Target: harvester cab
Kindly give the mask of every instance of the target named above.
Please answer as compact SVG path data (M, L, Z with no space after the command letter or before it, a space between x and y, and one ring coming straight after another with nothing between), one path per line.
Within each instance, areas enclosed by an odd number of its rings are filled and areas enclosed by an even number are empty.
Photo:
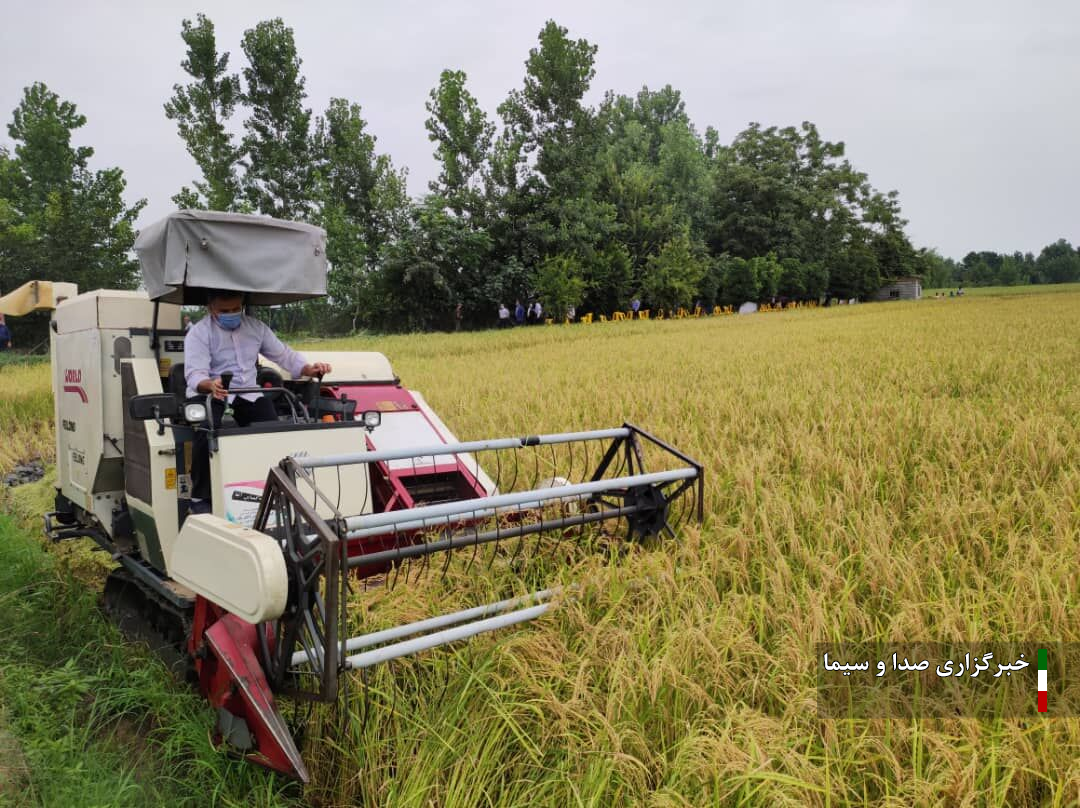
M191 677L218 712L216 738L256 762L306 781L308 772L276 702L281 697L330 703L338 700L339 680L356 670L538 617L553 607L557 590L507 591L499 600L374 632L364 629L364 610L354 611L356 581L383 586L445 564L454 553L519 555L547 543L585 543L602 530L602 546L674 535L681 519L702 514L703 469L696 461L636 426L460 442L419 393L402 385L385 356L370 352L305 353L309 360L331 364L332 372L320 379L294 378L284 369L262 359L255 387L229 390L272 398L277 418L240 428L227 417L215 429L206 402L186 397L181 306L204 303L209 288L240 292L249 306L270 306L326 295L325 233L318 227L257 216L182 210L143 231L136 242L145 292L97 290L79 295L71 284L32 283L0 300L0 313L17 314L52 308L51 345L56 427L57 505L45 518L46 533L55 540L88 536L119 563L105 584L105 606L124 630L145 640L178 671ZM202 431L210 448L211 514L190 512L193 442Z

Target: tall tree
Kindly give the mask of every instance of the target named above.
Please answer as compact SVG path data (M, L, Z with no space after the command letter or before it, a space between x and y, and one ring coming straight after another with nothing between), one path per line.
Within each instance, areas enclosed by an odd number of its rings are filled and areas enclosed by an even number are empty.
M455 305L462 304L467 319L475 323L493 317L496 308L489 301L498 299L484 284L485 259L491 246L486 232L473 230L460 218L449 214L443 200L433 195L414 210L412 226L398 239L387 246L379 269L373 276L373 294L369 314L373 322L391 330L448 328L452 321Z
M1035 263L1036 269L1045 283L1062 283L1080 280L1080 256L1067 240L1061 239L1056 242L1045 247L1040 253Z
M42 208L52 196L61 196L71 193L74 175L86 172L88 159L94 154L91 147L72 147L71 142L72 133L86 124L86 118L77 112L75 104L62 100L43 83L37 82L24 89L23 99L13 112L12 121L8 127L8 135L15 143L14 151L16 162L8 178L12 185L8 198L19 201L25 214Z
M200 13L195 24L187 19L183 19L181 36L187 46L186 58L180 64L194 81L186 85L174 85L174 96L164 105L167 118L176 121L179 133L202 174L202 179L194 181L194 190L185 186L172 200L181 208L205 208L228 211L237 209L240 198L238 167L240 152L226 126L241 96L239 76L228 72L229 52L218 54L213 22Z
M309 137L311 111L303 106L306 96L304 79L292 29L287 27L279 17L258 24L245 32L241 45L250 65L243 70L246 87L242 98L251 111L244 125L247 133L243 139L243 148L247 158L247 169L243 183L244 194L251 206L260 212L285 219L304 219L312 208L312 166Z
M74 281L84 290L100 288L132 288L138 283L137 264L131 257L135 219L147 202L140 200L130 207L124 201L125 180L119 167L91 170L87 165L94 152L90 147L72 145L72 134L87 122L71 102L63 101L42 82L26 88L7 131L14 144L13 153L0 148L0 277L6 290L32 279Z
M581 305L585 284L581 277L582 272L574 256L555 256L544 261L534 276L534 285L538 298L542 301L544 314L559 323L569 315L571 309Z
M458 216L468 215L476 226L481 226L484 209L483 169L489 157L495 129L474 97L465 86L466 74L461 71L444 70L440 77L439 85L431 91L426 106L429 116L425 123L429 138L436 146L435 156L442 166L438 179L429 183L430 190L445 200L450 208Z
M648 258L648 271L643 282L642 292L649 304L671 311L681 306L690 306L697 295L707 268L705 261L695 254L688 233L684 232L677 237L666 243L656 255Z
M499 108L505 126L496 148L494 177L502 179L503 187L494 189L500 200L500 211L510 222L499 234L513 243L499 245L534 266L550 255L575 254L584 258L599 245L615 219L612 207L596 199L597 132L594 112L583 100L594 75L595 46L583 39L571 40L566 29L549 20L538 36L539 45L529 51L523 88L512 92Z
M377 267L382 251L407 227L409 208L405 172L395 170L389 156L376 154L376 138L369 133L359 105L340 98L330 100L325 116L317 118L312 139L312 151L317 167L314 177L316 206L314 218L328 232L329 292L336 306L348 312L353 324L364 312L370 273Z
M852 238L852 234L859 229L862 215L861 204L870 192L865 174L857 172L844 157L844 144L823 141L815 125L805 121L801 127L766 128L753 124L737 136L729 149L722 150L715 162L710 241L714 253L726 251L748 258L775 252L780 258L793 257L803 260L826 260Z

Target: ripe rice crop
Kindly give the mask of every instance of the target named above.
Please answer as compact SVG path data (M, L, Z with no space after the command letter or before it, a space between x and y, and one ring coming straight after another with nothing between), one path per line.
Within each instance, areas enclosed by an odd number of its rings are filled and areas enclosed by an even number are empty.
M578 593L539 621L375 669L365 681L353 676L341 711L315 710L301 749L315 777L304 798L316 805L894 805L1070 805L1080 802L1080 721L1069 719L819 721L815 714L815 642L1079 640L1080 550L1080 292L930 300L709 319L538 327L484 333L347 339L302 346L383 351L406 386L419 390L462 440L637 423L700 460L706 468L706 522L686 527L678 540L610 559L574 553L569 565L546 564L547 575L581 584ZM372 628L472 603L510 581L511 570L455 564L442 578L438 564L419 584L357 597ZM12 396L9 370L0 371L0 396ZM36 391L40 367L17 381Z

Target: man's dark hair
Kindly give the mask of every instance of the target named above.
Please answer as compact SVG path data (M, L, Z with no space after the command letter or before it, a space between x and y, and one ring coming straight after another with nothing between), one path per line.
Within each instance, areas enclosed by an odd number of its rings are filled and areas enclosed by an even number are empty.
M237 290L215 289L208 289L206 292L206 299L208 305L220 300L226 300L238 298L244 299L246 295L242 292Z

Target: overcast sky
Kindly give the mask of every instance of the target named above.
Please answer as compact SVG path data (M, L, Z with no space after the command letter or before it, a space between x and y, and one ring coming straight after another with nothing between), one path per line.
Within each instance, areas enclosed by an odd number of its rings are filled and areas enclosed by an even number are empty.
M289 2L237 0L216 5L161 0L77 2L5 0L0 35L0 113L6 126L25 86L40 79L89 118L76 143L95 147L95 167L120 166L128 179L128 199L147 198L142 225L170 211L172 194L195 177L195 166L162 109L174 83L183 82L180 21L203 10L215 23L219 49L230 51L235 71L245 63L240 44L243 31L260 20L280 16L294 29L311 107L318 115L334 95L360 102L379 149L410 170L410 191L418 196L437 171L424 126L426 97L444 67L466 70L469 87L489 112L523 79L525 57L549 17L599 47L591 100L595 104L608 88L624 94L670 84L680 90L699 133L712 124L726 143L752 120L773 126L815 121L826 138L846 142L849 158L881 190L897 188L913 241L958 258L971 249L1035 251L1060 237L1080 242L1077 191L1080 186L1080 3L1076 0L893 0L784 0L726 3L722 0L493 2Z

